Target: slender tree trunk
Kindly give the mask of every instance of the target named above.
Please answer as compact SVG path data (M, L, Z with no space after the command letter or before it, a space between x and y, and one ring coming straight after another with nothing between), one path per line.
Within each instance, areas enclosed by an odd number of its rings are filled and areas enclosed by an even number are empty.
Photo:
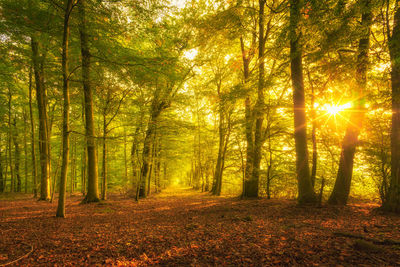
M383 208L388 211L395 212L400 212L400 60L399 62L400 54L400 9L399 5L396 5L394 19L392 36L389 36L389 47L392 71L391 69L392 97L392 111L391 134L391 173L389 189L386 199L383 203Z
M32 168L33 186L33 190L34 198L37 198L38 193L37 174L36 156L35 135L35 126L33 114L32 101L32 67L30 67L29 72L29 106L30 118L31 138L31 148Z
M227 133L225 130L225 136L224 144L221 161L221 168L217 186L217 194L215 195L219 196L221 195L222 187L222 182L223 174L225 167L225 160L228 146L230 135L230 130L231 132L230 126L230 115L228 115L227 121L228 119L227 125L228 129Z
M346 205L350 191L356 147L358 143L358 136L360 132L365 113L364 100L364 92L367 85L368 58L368 54L370 43L370 26L372 22L372 16L370 4L370 0L363 0L362 7L363 12L361 26L363 34L359 41L357 62L356 79L356 89L357 103L351 114L350 121L347 127L345 135L343 140L338 172L334 188L330 197L328 203L333 204Z
M254 122L251 109L250 97L251 96L247 95L245 101L245 125L246 147L246 157L244 173L244 179L242 195L245 196L246 194L246 184L251 182L251 176L253 168L252 167L253 162L254 142L253 134ZM246 53L243 38L241 37L240 39L242 56L244 76L244 85L247 86L250 74L249 71L249 67L250 59ZM251 187L251 183L247 185Z
M103 115L103 138L102 143L103 147L102 152L102 190L101 199L106 201L107 197L107 151L107 145L106 141L107 133L107 127L106 114L104 110Z
M22 183L21 179L20 170L20 149L18 139L18 134L16 122L16 117L14 117L14 119L13 126L15 131L13 133L14 152L15 158L15 173L16 183L16 185L14 180L14 191L17 192L21 192Z
M51 177L58 177L59 170L61 165L60 162L62 159L62 150L60 150L60 154L58 156L55 166L55 170L53 172L53 176ZM52 179L52 187L50 199L50 203L52 203L54 198L54 196L56 189L56 179ZM54 166L53 167L54 169Z
M70 182L70 195L72 196L73 192L74 193L76 177L76 137L73 137L72 140L72 150L71 155L72 153L71 160L71 169L70 173L71 177Z
M87 177L87 143L86 134L83 138L83 142L82 147L83 148L81 158L81 192L85 197L87 190L87 185L86 181ZM86 125L85 114L85 106L84 97L82 100L82 121L84 125Z
M128 185L129 180L128 175L128 166L127 149L127 138L125 128L124 129L124 163L125 185Z
M317 121L315 107L314 108L315 103L315 94L310 75L310 73L308 70L308 76L312 91L311 96L311 110L312 130L312 163L311 176L311 180L313 188L315 187L316 174L317 170L317 162L318 156L317 147L316 130L317 126L316 119Z
M79 5L80 24L79 26L81 47L82 63L82 76L84 93L85 105L86 136L87 140L88 169L88 180L87 193L83 202L99 202L98 185L98 171L97 162L95 133L93 111L93 96L90 78L90 61L91 57L89 49L87 28L86 27L85 0L80 0Z
M86 195L86 175L87 157L86 140L83 145L83 149L81 157L81 193L84 195Z
M4 180L3 184L4 184L3 192L6 192L7 190L7 183L8 167L8 132L6 136L5 152L4 156L5 160L5 165L4 176Z
M271 139L271 134L268 134L268 151L269 157L267 171L267 183L266 187L267 199L270 199L271 197L270 187L272 178L271 172L272 172L273 154Z
M152 159L153 155L152 157L151 155L149 165L149 170L147 176L147 195L148 197L151 193L151 178L153 174L153 157Z
M138 141L137 138L139 131L139 127L136 127L135 133L132 144L130 155L132 170L132 189L133 189L137 188L138 180L138 164L137 159L138 161L137 154L137 145Z
M212 168L211 166L211 168L209 167L209 163L206 163L205 179L205 186L204 191L207 192L209 191L209 173L211 172L208 170Z
M48 120L47 115L46 91L44 82L43 63L43 58L40 57L39 52L39 44L33 36L31 39L32 57L35 80L36 86L36 90L37 102L39 114L39 145L40 155L41 177L40 195L39 200L49 200L50 194L49 196L50 185L49 181L50 179L50 168L49 145Z
M62 63L63 85L63 98L64 102L63 109L63 124L62 147L62 161L60 182L59 189L59 193L58 206L56 216L59 217L65 217L65 206L66 194L67 180L69 157L69 116L70 106L69 83L68 59L69 41L69 22L70 16L72 9L72 0L66 0L65 2L64 29L63 33L62 52Z
M290 46L291 68L291 76L293 91L294 117L294 134L296 153L296 169L298 184L298 200L299 204L312 203L316 203L317 201L316 195L313 189L310 174L308 159L307 136L306 128L307 128L306 122L305 101L304 87L302 62L301 35L298 30L301 16L300 11L302 8L302 1L298 0L290 0Z
M27 134L27 116L25 108L24 108L23 112L24 124L24 162L24 170L25 184L24 189L25 195L28 191L28 153Z
M0 193L3 193L5 191L4 188L5 187L3 172L3 167L2 156L1 151L2 151L0 148Z
M163 178L164 184L163 182L164 187L163 188L165 187L167 179L167 163L168 162L164 161L163 168Z
M9 90L8 109L8 125L9 129L8 134L8 149L10 172L10 192L14 192L15 190L15 176L13 163L12 156L12 143L13 135L11 117L11 109L12 95L10 87Z

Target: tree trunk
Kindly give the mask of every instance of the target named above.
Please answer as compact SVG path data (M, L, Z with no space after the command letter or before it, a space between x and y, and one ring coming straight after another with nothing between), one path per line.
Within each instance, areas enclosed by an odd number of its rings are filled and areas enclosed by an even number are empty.
M388 211L396 212L400 212L400 60L399 62L400 54L400 8L397 4L395 12L393 27L393 32L389 39L389 47L392 71L391 69L392 97L392 111L391 134L391 173L389 190L386 199L383 203L383 208Z
M364 34L359 40L356 75L356 91L357 103L351 114L350 121L347 127L345 135L343 140L338 172L334 188L328 202L329 204L346 205L350 191L354 160L355 153L358 142L358 138L362 125L363 119L365 114L364 99L363 95L367 84L368 54L370 43L370 26L372 22L372 16L370 4L370 0L364 0L362 4L362 11L363 9L361 27Z
M98 172L96 151L97 149L96 144L94 123L93 110L93 96L90 78L90 59L91 57L88 44L88 35L86 25L85 4L85 0L80 0L79 7L80 22L79 27L81 48L82 62L82 75L84 95L85 105L85 114L87 147L88 165L87 193L83 201L84 202L99 202L98 185Z
M149 191L149 173L151 172L152 148L156 129L157 121L162 111L168 106L164 100L160 101L157 96L158 94L156 91L152 104L150 117L147 129L143 146L142 157L142 165L139 179L140 181L138 185L138 192L137 197L145 197L148 195L146 191Z
M317 121L315 107L314 108L315 101L315 94L310 75L309 70L308 72L308 76L312 91L311 96L311 110L312 130L312 163L311 176L311 180L313 188L315 187L316 174L317 170L317 162L318 156L317 147L316 130L317 126L316 119Z
M124 163L125 185L127 186L129 181L128 176L128 166L127 149L127 138L125 130L125 127L124 130Z
M83 148L81 156L81 192L85 197L87 190L87 185L86 181L87 175L87 143L86 134L83 138L83 142L82 147ZM86 125L85 114L85 106L84 97L82 100L82 121L84 125Z
M272 178L271 172L272 172L273 157L273 153L271 139L271 135L272 134L268 133L268 152L269 156L267 170L267 181L266 187L267 199L270 199L271 197L270 187Z
M32 167L33 187L34 198L37 198L38 191L37 180L37 172L36 159L36 155L35 150L36 152L35 139L35 126L33 114L32 101L32 67L30 67L29 72L29 108L30 116L31 136L31 149Z
M43 63L44 59L40 57L39 52L39 44L33 36L31 39L32 57L35 80L36 88L37 103L38 107L39 115L39 145L40 155L41 177L40 195L39 200L49 200L50 194L49 196L50 184L49 182L50 178L50 168L49 145L48 122L47 114L46 91L44 82Z
M8 134L8 153L9 157L10 175L10 192L14 192L15 190L15 176L13 163L12 156L12 143L13 135L11 117L11 107L12 95L10 87L9 89L8 109L8 125L9 129Z
M221 192L221 188L220 184L221 184L220 180L222 179L222 165L224 146L225 137L224 128L224 115L222 110L222 106L220 106L219 111L220 109L219 120L219 140L218 153L216 165L214 175L214 181L213 185L212 192L213 195L217 195L219 196ZM222 101L221 98L220 101Z
M254 141L253 135L254 123L254 119L252 113L249 93L248 92L245 101L245 125L246 147L246 159L245 163L243 184L242 193L242 197L246 196L246 187L251 187L251 176L253 168L253 163ZM249 67L250 61L249 55L246 54L243 37L241 37L240 40L243 65L244 81L244 85L248 87L248 81L250 77Z
M265 44L264 40L265 36L264 31L264 23L265 17L264 11L266 0L259 0L259 22L258 55L258 78L257 101L254 108L255 127L254 138L254 146L252 156L252 170L250 178L245 185L245 190L244 197L258 197L259 180L260 172L261 157L261 153L263 142L262 130L264 118L263 110L264 106L264 75L265 71L264 56Z
M65 217L65 204L66 196L67 178L69 158L69 118L70 106L69 83L68 58L69 38L69 22L70 16L72 9L72 0L65 0L66 8L65 6L64 25L62 48L62 64L63 86L63 98L64 102L63 109L63 123L62 146L62 159L61 174L59 188L59 193L58 206L56 216L59 217Z
M298 182L298 200L299 204L312 203L316 203L317 201L316 195L313 189L309 170L307 140L305 102L304 87L302 61L302 51L300 43L301 35L298 30L300 18L300 11L302 8L301 0L290 0L290 48L291 70L291 76L293 91L294 117L294 134L296 153L296 170Z
M151 119L150 123L148 125L148 129L147 129L143 147L142 158L143 161L142 164L140 175L140 179L138 184L139 190L139 196L137 197L141 197L143 198L147 197L148 180L148 176L150 165L150 161L152 142L153 129L154 125L155 122Z
M73 137L72 140L72 148L71 165L71 169L70 173L71 177L70 182L70 196L71 194L71 197L74 192L76 180L76 137Z
M13 141L14 145L15 149L14 148L15 162L15 173L16 183L16 185L14 180L14 191L17 192L21 192L22 186L20 171L20 149L18 139L18 133L16 125L16 119L14 116L13 128L14 126Z
M8 167L8 135L6 135L6 139L5 152L4 156L5 158L5 166L3 182L4 186L3 191L6 192L7 188L7 183Z
M107 131L107 127L106 114L104 110L103 117L103 139L102 146L103 144L102 157L102 190L101 199L106 201L107 197L107 151L107 145L106 141Z
M3 193L5 188L5 182L3 174L3 167L2 156L1 151L2 151L0 148L0 193Z
M137 154L137 142L138 144L137 136L139 132L139 127L136 127L135 133L132 144L130 158L131 156L132 174L132 189L137 188L138 182L139 184L138 177L138 164L137 159L138 161Z
M24 193L26 194L28 191L28 154L27 135L27 116L25 108L24 108L23 112L24 124L24 162L24 176L25 180Z

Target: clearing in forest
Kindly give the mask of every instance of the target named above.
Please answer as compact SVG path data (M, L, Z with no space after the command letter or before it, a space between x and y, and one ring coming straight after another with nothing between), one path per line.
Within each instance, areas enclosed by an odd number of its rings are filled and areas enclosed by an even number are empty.
M152 265L197 266L220 266L227 265L254 266L299 265L307 266L318 265L400 265L400 232L400 216L381 214L373 204L351 205L344 207L297 207L294 201L261 199L241 200L237 198L215 197L186 188L174 188L148 198L137 203L130 199L114 196L105 202L81 205L82 196L67 197L67 215L65 219L55 217L56 203L38 202L31 199L5 200L0 201L0 265L19 259L14 265L28 266L71 265L114 265L143 266Z

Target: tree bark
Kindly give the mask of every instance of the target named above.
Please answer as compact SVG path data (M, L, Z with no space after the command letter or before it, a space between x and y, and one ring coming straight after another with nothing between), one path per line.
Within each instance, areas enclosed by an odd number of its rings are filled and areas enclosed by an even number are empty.
M150 168L151 149L152 145L152 137L154 129L153 129L155 122L154 117L152 116L148 125L148 129L147 129L143 147L142 158L143 161L142 164L140 175L139 184L138 182L139 193L137 197L137 199L141 197L142 198L143 198L147 197L148 179L148 175Z
M14 192L15 190L15 176L13 163L12 156L12 143L13 135L11 117L11 109L12 95L10 87L9 90L8 109L8 125L9 129L8 134L8 151L10 171L10 192Z
M20 170L20 149L18 139L18 133L16 125L16 119L14 116L14 120L13 125L15 131L13 133L14 152L14 156L15 156L14 160L15 166L14 170L15 174L16 181L14 181L14 191L17 192L21 192L22 183L21 179Z
M370 26L372 22L372 16L370 4L370 0L363 0L362 5L362 17L361 26L363 35L359 40L356 75L356 91L357 103L353 109L351 115L342 144L341 154L339 162L339 168L334 188L328 201L329 204L342 205L346 205L350 191L354 162L354 158L358 141L358 136L360 132L365 113L364 100L364 92L367 85L368 58L368 54L370 43Z
M31 149L32 167L33 187L34 198L37 198L38 191L37 180L37 170L36 159L36 155L35 150L36 152L35 139L35 126L33 114L32 101L32 67L30 67L29 72L29 106L30 118L31 138Z
M296 169L298 184L298 200L299 204L312 203L316 203L317 201L316 195L313 189L310 175L307 142L305 103L304 86L302 60L302 51L300 43L301 35L299 31L300 12L302 5L300 0L290 0L290 44L291 76L293 91L294 117L294 134L296 153Z
M137 190L136 199L137 201L141 197L145 198L148 194L149 188L149 174L151 171L151 156L153 142L157 123L157 121L162 111L169 106L169 100L167 99L172 88L171 86L165 94L163 99L159 97L160 93L160 89L156 87L153 100L151 105L150 116L146 132L143 146L142 157L142 163Z
M391 66L392 105L391 139L391 173L389 189L386 199L382 205L385 210L393 212L400 212L400 60L400 9L399 5L396 5L392 35L389 33L389 46Z
M3 166L1 148L0 150L0 193L3 193L5 188L5 181L3 173ZM1 142L1 137L0 140Z
M44 59L40 56L39 51L39 42L33 37L31 37L32 58L35 80L36 88L36 92L37 102L39 114L39 145L40 155L41 177L40 195L39 200L49 200L50 196L49 194L50 186L49 179L50 181L50 168L49 145L48 120L47 111L46 90L44 82L43 63Z
M138 155L138 148L137 150L138 144L138 136L140 128L139 127L136 127L135 133L132 144L131 151L131 155L130 153L131 158L132 174L132 189L139 188L138 186L139 182L138 177L139 179L138 170L138 163L137 161L139 160ZM138 191L136 189L137 193L136 195L138 196Z
M106 201L107 197L107 151L107 145L106 141L107 133L107 128L106 113L104 110L103 115L103 138L102 143L103 147L102 152L102 190L101 199Z
M82 75L85 105L85 122L87 146L88 166L87 193L83 201L86 203L99 201L98 184L98 176L97 157L96 152L97 148L95 134L93 111L93 96L90 78L90 62L91 58L88 41L88 36L86 23L85 6L85 0L80 0L79 7L80 22L79 27L81 48L82 62Z
M250 179L246 181L244 194L244 197L258 197L259 183L260 170L261 158L261 153L263 142L262 130L264 118L263 110L264 108L264 75L265 71L264 56L265 45L264 38L266 37L264 33L264 16L265 16L264 12L266 0L259 0L259 27L258 50L258 78L257 101L254 108L255 127L254 138L254 145L252 153L252 158L251 175Z
M311 110L312 130L312 160L311 179L313 189L315 186L315 184L317 168L318 157L317 146L316 132L317 126L316 119L317 121L315 107L314 108L315 101L315 94L310 75L309 70L308 72L308 76L312 91L311 94Z
M129 181L128 176L128 166L127 149L127 138L125 130L125 127L124 129L124 171L125 177L124 175L125 181L125 185L127 186Z
M223 110L223 105L220 103L219 111L219 124L218 128L219 136L219 140L218 153L216 165L214 175L214 181L212 190L212 194L215 195L219 196L221 193L221 183L223 171L222 164L223 166L223 154L224 150L225 134L225 129L224 124L225 118ZM220 102L223 101L222 100L220 96Z
M70 136L69 127L70 96L69 93L69 74L68 67L69 35L69 24L70 16L72 9L72 0L66 0L65 2L64 29L63 33L62 52L62 64L63 86L63 98L64 102L63 109L63 123L62 146L62 161L60 181L59 188L59 193L58 206L56 216L59 217L65 217L65 204L66 196L67 178L69 158L69 134Z
M23 112L24 124L24 146L24 172L25 184L24 189L25 195L28 191L28 154L27 135L27 116L25 108L24 108Z

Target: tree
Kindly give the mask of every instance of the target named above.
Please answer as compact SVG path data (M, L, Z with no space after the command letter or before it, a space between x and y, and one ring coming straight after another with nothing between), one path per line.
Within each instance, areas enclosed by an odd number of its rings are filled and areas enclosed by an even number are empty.
M293 91L294 123L294 134L296 153L296 171L298 182L298 204L315 203L317 199L313 188L310 175L308 159L307 136L307 130L305 106L305 99L303 75L302 58L301 35L299 27L301 16L302 1L298 0L290 0L290 52L291 76Z
M46 90L44 80L44 54L40 55L39 48L40 44L36 37L32 36L31 40L32 58L34 73L36 88L36 92L37 102L39 114L39 144L40 156L41 176L41 180L40 195L39 200L49 200L50 196L50 171L49 138L49 131L47 109L47 101Z
M81 50L82 62L82 76L84 96L85 116L85 125L87 145L88 169L88 178L87 193L83 202L98 202L99 200L98 188L97 155L97 147L95 135L93 112L93 95L90 77L91 63L91 57L88 40L88 35L86 21L86 0L80 0L79 5L79 16L80 22L79 26Z
M359 41L357 56L357 68L355 77L356 91L355 90L356 99L350 119L347 127L345 136L342 143L342 149L340 157L339 166L335 185L328 202L331 204L339 204L343 205L347 204L348 197L350 192L354 161L354 157L358 141L358 136L360 132L365 113L365 109L364 105L365 101L364 97L367 84L368 58L368 54L370 45L370 29L372 22L372 16L370 0L363 0L361 3L362 17L360 26L362 35Z
M386 198L382 205L385 210L396 212L400 212L400 59L400 8L397 0L396 3L394 16L393 27L392 33L390 30L389 19L387 17L386 27L387 25L387 33L391 66L391 91L392 110L391 133L391 173L389 190Z
M63 122L62 145L62 161L60 181L59 188L59 193L58 206L56 214L56 217L65 217L65 202L66 196L67 176L69 156L69 137L70 133L69 126L70 99L69 86L68 57L69 45L69 22L73 6L73 0L66 0L65 3L64 26L62 46L62 64L63 86L63 98L64 102L63 109Z

